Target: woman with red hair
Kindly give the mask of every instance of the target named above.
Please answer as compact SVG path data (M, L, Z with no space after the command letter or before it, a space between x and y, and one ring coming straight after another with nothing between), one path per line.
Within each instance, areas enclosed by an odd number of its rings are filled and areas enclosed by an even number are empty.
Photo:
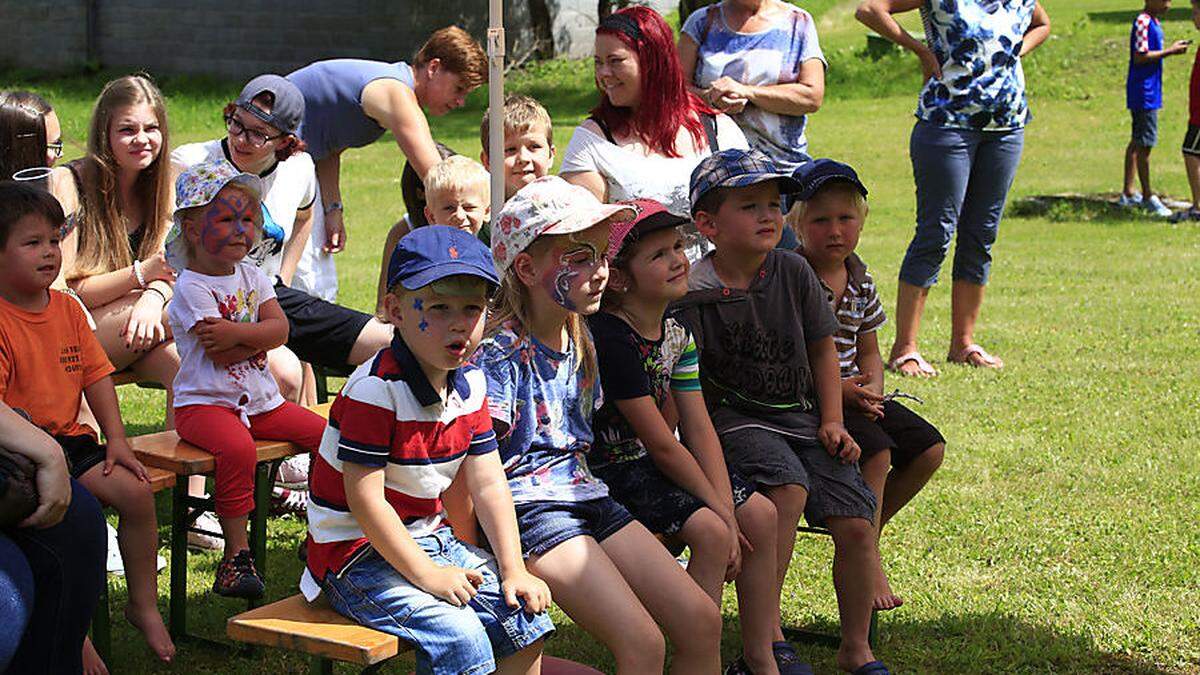
M577 127L568 146L560 169L563 179L587 188L605 202L643 198L658 200L674 214L689 217L688 189L691 171L705 157L717 150L735 148L748 149L746 138L733 120L710 107L688 89L675 49L672 30L658 13L646 7L634 6L616 12L599 23L595 40L595 80L602 97L587 121Z

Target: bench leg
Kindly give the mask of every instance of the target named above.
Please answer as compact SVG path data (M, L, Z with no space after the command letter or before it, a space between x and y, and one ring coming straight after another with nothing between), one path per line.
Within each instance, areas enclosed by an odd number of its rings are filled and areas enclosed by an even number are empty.
M329 398L329 393L328 389L327 376L323 367L319 366L312 366L316 391L316 400L319 405L327 402Z
M273 480L281 461L274 462L263 462L256 465L254 487L254 501L255 507L251 517L249 539L250 549L258 571L265 581L267 574L267 518L270 508ZM252 600L251 607L257 607L260 603Z
M312 656L310 670L311 675L333 675L334 671L332 660L318 656Z
M878 624L877 626L878 611L873 610L871 616L868 638L868 644L873 650L877 644L878 634Z
M105 570L104 579L92 619L91 632L92 642L97 652L105 663L111 664L111 630L110 597L108 586L108 574Z
M171 552L170 567L169 629L171 637L176 641L187 636L186 619L187 595L187 561L188 501L187 496L188 482L186 476L172 488Z

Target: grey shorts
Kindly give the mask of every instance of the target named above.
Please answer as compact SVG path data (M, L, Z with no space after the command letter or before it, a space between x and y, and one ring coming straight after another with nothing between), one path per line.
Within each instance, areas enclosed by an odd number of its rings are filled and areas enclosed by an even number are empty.
M1150 148L1155 146L1157 142L1158 116L1158 109L1151 110L1131 110L1132 126L1131 142L1139 147Z
M857 464L844 464L832 457L818 441L799 438L760 428L744 428L721 435L722 446L729 468L761 486L768 487L789 484L800 485L808 491L804 518L813 526L822 526L828 517L857 517L873 522L876 505L875 496L863 479Z

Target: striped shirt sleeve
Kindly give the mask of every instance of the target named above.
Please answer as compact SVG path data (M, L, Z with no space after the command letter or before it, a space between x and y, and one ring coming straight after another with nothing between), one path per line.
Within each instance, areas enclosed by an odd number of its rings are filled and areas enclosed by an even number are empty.
M469 455L479 455L498 450L498 443L496 435L493 429L488 405L485 401L480 410L473 414L474 420L473 433L468 450Z
M689 333L687 344L676 363L672 371L670 381L670 389L680 391L700 391L699 368L698 354L694 340Z
M868 277L867 282L863 284L862 290L865 301L862 320L857 332L861 334L878 330L886 321L886 315L878 296L877 290L873 281Z
M396 424L396 413L391 407L386 382L378 378L369 377L354 382L347 386L339 396L330 412L331 421L340 430L337 454L339 460L373 467L385 467L391 450Z

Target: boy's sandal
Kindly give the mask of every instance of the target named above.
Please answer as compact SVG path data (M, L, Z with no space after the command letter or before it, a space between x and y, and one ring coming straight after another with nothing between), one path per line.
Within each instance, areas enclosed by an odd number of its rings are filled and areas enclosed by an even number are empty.
M882 661L876 660L864 664L852 671L852 675L890 675L890 671Z
M990 354L978 344L972 344L958 352L950 352L947 356L947 362L968 365L975 367L998 369L1003 368L1003 362L997 357ZM979 356L978 360L973 360L971 356Z
M938 371L928 362L925 360L919 352L914 350L906 353L890 361L887 366L887 369L905 376L913 376L914 374L909 373L902 370L901 366L908 362L914 362L917 366L919 372L914 375L925 377L934 377L938 375Z

